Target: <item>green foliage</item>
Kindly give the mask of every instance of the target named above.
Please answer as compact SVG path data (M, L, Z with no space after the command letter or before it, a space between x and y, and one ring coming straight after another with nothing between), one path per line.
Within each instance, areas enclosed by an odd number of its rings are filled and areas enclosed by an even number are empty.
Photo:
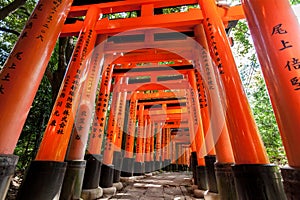
M199 5L197 4L193 5L189 5L174 7L167 8L163 8L163 13L166 14L174 13L179 12L187 12L189 9L194 8L199 8Z
M290 2L293 6L294 5L300 4L300 0L290 0Z
M36 3L36 0L27 0L25 5L21 7L14 12L8 15L5 19L0 21L0 27L3 28L10 30L12 32L0 31L0 66L2 66L9 55L9 54L12 49L18 38L18 34L20 34L32 11ZM1 0L0 3L0 8L2 8L8 5L12 1L8 0Z
M252 93L254 101L252 105L252 108L254 112L254 116L261 134L263 140L266 147L267 152L271 161L271 162L275 163L279 165L283 165L287 162L281 140L279 132L274 115L273 110L271 106L269 97L267 92L265 83L261 75L257 75L255 78L254 86Z
M234 29L234 41L238 42L237 43L237 52L239 56L243 56L249 53L249 51L253 49L253 45L250 41L250 32L247 24L245 20L240 20L237 25Z
M126 12L116 13L103 15L103 18L107 18L111 20L118 19L130 18L134 18L138 16L136 15L138 15L136 11L131 11L133 12Z

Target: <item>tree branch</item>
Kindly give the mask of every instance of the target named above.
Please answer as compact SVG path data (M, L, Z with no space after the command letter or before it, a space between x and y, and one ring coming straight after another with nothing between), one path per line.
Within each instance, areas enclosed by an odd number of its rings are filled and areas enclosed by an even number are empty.
M4 7L0 9L0 20L2 20L6 17L11 13L17 9L21 6L25 4L26 2L26 0L14 0L13 2Z
M0 31L1 31L14 34L17 36L21 35L20 34L20 33L14 30L2 27L0 27Z
M28 17L30 17L30 13L26 8L25 6L22 6L18 8L23 11L21 12L23 13Z

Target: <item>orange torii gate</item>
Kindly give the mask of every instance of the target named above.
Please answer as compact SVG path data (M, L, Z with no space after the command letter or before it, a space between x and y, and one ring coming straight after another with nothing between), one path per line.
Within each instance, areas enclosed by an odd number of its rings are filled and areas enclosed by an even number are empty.
M119 90L112 90L114 102L124 103L127 97L120 96L128 91L169 90L187 89L190 83L186 80L166 81L157 71L155 76L151 76L154 68L161 69L160 62L172 62L169 71L176 70L178 75L186 75L195 68L208 84L212 77L206 76L208 67L222 83L222 87L214 86L225 91L212 91L209 84L205 89L208 95L214 94L212 99L219 100L225 96L227 108L223 110L227 123L222 123L220 134L221 142L215 146L218 162L217 169L226 168L226 172L231 174L229 178L224 177L221 170L217 172L218 188L222 199L240 198L273 199L286 199L274 165L270 165L246 99L230 48L225 29L230 21L244 18L244 9L253 35L268 87L288 158L290 168L283 168L283 176L287 197L291 199L299 199L299 148L297 144L299 123L295 121L300 113L295 103L299 101L299 73L298 69L299 35L300 28L287 0L282 1L280 6L273 0L243 0L243 6L227 7L219 7L214 0L180 0L92 1L68 0L64 1L56 0L52 1L40 0L0 74L1 117L0 124L0 164L6 172L0 176L1 185L0 189L1 199L5 197L17 160L13 153L34 97L58 36L78 36L78 40L49 121L39 150L35 160L31 164L18 195L17 199L49 199L70 197L80 198L84 164L83 152L86 145L88 124L91 119L91 105L80 100L91 101L95 96L98 77L103 67L101 61L103 57L106 61L104 68L111 64L119 75L120 80L128 73L137 78L146 74L150 75L150 81L137 84L126 84ZM107 136L105 155L112 155L110 144L119 144L120 140L114 139L121 133L115 126L115 119L123 120L124 109L110 114L110 132ZM197 115L195 121L189 120L189 128L193 129L201 123L200 116L206 116L206 111L196 108L194 91L187 91L187 111ZM151 122L148 131L143 129L146 120L143 108L137 109L137 99L133 99L132 104L135 109L129 116L139 120L138 134L153 132ZM201 8L191 9L187 12L167 14L163 14L164 8L198 3ZM104 14L112 14L120 12L136 12L138 17L112 20L100 17ZM164 147L171 140L170 128L166 128L160 137ZM215 64L212 64L206 51L194 51L195 45L189 39L193 38L209 52ZM139 136L137 161L143 161L144 142ZM105 82L106 98L98 98L98 103L108 104L110 86ZM102 140L97 140L91 148L100 157ZM101 117L95 121L104 120L107 106L100 106L103 111L96 114ZM233 157L228 150L225 157L222 153L229 144L230 137ZM211 120L216 124L221 121L222 116L214 116L212 111ZM218 108L223 109L222 105L208 103L208 108ZM217 129L212 126L211 133L216 140ZM146 62L155 64L149 68L140 66ZM191 156L189 151L180 162L186 164L186 158ZM106 156L104 163L112 164L111 158ZM193 152L197 151L198 139L192 147ZM131 133L134 133L135 121L130 124ZM192 34L183 38L174 33ZM165 151L164 158L170 158L170 151ZM203 23L204 32L199 31L197 27ZM193 90L197 93L198 85L194 82ZM277 11L275 16L264 11ZM107 75L109 83L112 79L111 72ZM95 193L98 188L88 188ZM292 181L290 174L297 174ZM162 70L165 76L170 72ZM183 149L190 146L181 146L181 153ZM185 42L187 46L178 46ZM198 133L197 128L191 132ZM217 191L208 188L212 193ZM72 141L67 152L70 139Z

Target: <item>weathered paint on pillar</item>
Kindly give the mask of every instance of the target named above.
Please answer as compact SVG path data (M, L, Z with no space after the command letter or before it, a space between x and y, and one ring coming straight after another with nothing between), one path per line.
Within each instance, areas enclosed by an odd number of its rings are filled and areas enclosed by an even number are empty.
M81 85L81 78L83 77L83 73L89 66L87 64L89 60L88 58L89 54L93 49L94 43L92 39L96 33L93 29L100 14L100 10L96 7L91 6L88 11L77 43L65 76L52 112L42 141L35 160L64 161L66 152L68 145L78 105L80 96L79 93Z
M243 0L243 6L256 49L267 86L281 135L284 147L286 152L289 165L295 167L300 167L300 147L299 143L300 139L299 133L300 125L299 127L300 109L299 105L300 99L300 33L300 25L292 9L288 0L278 1L272 0L268 1L264 0L259 1L255 0L251 1Z
M55 0L54 1L40 0L24 28L19 39L6 62L4 65L0 75L0 96L1 100L0 107L1 112L0 121L0 154L13 154L16 145L38 88L43 76L60 32L72 4L72 0L61 1Z
M227 115L228 125L232 145L234 152L235 160L237 164L267 164L269 161L263 144L258 132L258 130L251 112L251 110L245 94L243 90L242 85L237 68L235 63L225 31L225 28L221 18L218 14L216 4L214 0L198 0L201 7L204 18L203 24L210 48L210 52L220 72L224 85L225 93L226 91Z

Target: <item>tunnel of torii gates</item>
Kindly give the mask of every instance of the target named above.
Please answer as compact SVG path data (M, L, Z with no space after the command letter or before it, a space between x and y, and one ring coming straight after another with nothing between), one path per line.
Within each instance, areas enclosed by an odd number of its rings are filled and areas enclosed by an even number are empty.
M97 199L109 188L120 182L120 177L130 177L161 169L182 171L190 169L193 173L193 181L199 190L207 190L222 199L300 199L300 138L299 133L300 103L300 28L288 0L242 0L242 5L230 7L219 4L213 0L152 0L120 1L40 0L33 12L0 75L1 116L0 121L0 161L1 199L5 198L18 158L13 153L21 131L58 37L77 36L77 42L60 89L35 160L31 162L16 199L80 199ZM248 22L261 65L288 160L288 166L282 168L280 173L275 165L270 164L249 106L230 47L231 43L227 34L236 21L244 17ZM163 14L163 8L199 4L201 8L193 8L186 12ZM136 11L138 17L111 20L101 15Z

